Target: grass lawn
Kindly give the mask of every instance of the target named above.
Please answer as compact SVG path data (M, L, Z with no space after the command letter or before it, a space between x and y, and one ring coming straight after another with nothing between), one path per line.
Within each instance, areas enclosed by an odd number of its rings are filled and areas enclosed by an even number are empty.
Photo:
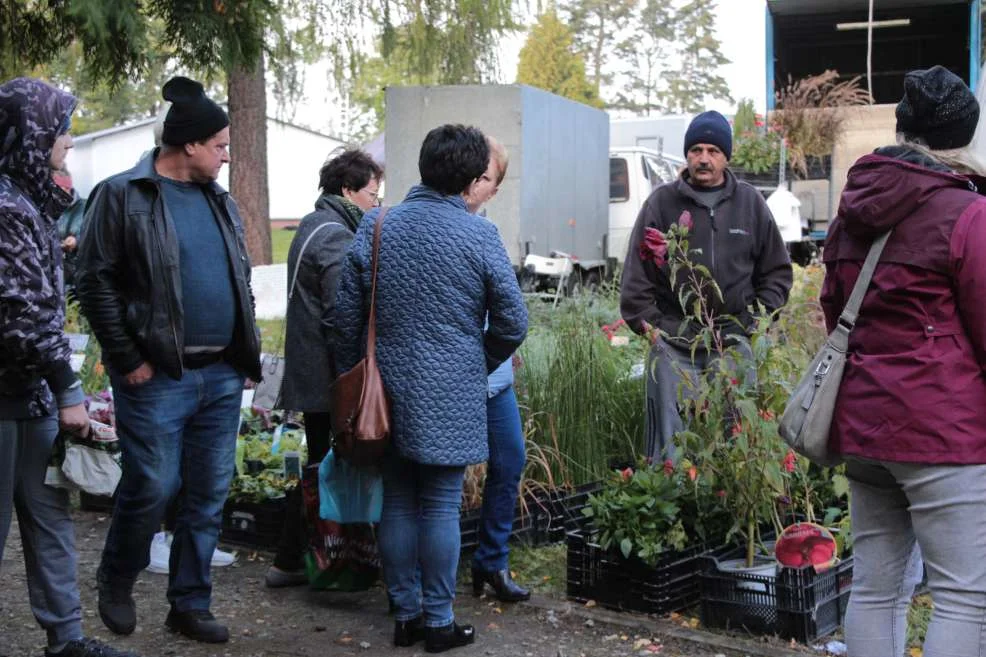
M281 228L279 229L272 229L272 264L286 263L287 259L289 248L296 231Z

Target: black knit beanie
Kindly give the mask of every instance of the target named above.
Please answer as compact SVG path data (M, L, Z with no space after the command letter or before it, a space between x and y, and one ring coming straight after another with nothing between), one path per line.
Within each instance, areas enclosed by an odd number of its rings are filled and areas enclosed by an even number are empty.
M975 133L980 111L979 105L972 91L960 78L942 66L935 66L929 69L912 71L906 74L904 80L904 97L896 107L897 131L906 137L920 140L933 150L942 150L960 148L970 143Z
M165 118L161 140L166 144L178 146L207 139L229 125L229 120L225 111L217 104L205 96L203 84L188 78L179 76L171 79L163 86L162 96L172 104Z
M717 146L724 154L727 160L731 159L732 143L732 130L726 118L717 111L706 111L696 116L691 122L686 132L684 142L684 153L686 157L690 148L696 144L703 143Z

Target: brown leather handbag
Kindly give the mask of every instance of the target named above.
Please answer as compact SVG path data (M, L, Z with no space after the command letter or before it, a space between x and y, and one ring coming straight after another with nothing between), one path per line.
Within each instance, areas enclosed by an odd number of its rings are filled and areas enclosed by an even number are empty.
M375 358L375 300L379 250L382 227L388 208L384 208L376 222L374 233L372 257L371 301L367 329L366 355L354 368L338 377L333 385L333 408L332 417L336 454L355 465L373 465L379 463L390 444L390 404Z

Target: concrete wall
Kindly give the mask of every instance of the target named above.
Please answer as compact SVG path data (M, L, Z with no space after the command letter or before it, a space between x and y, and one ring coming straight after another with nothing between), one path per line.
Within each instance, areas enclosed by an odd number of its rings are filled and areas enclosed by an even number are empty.
M849 170L856 160L879 147L894 144L896 139L895 126L896 126L895 105L888 104L845 108L841 110L847 115L843 133L834 150L832 161L832 204L829 216L833 218L838 208L839 199L844 188Z

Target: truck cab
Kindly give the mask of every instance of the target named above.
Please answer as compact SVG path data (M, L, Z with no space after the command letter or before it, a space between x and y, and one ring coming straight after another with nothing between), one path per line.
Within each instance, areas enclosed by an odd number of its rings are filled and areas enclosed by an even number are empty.
M644 147L611 148L609 162L610 175L609 196L609 246L607 255L622 264L626 256L631 233L640 210L652 192L658 185L673 181L685 165L684 160Z

